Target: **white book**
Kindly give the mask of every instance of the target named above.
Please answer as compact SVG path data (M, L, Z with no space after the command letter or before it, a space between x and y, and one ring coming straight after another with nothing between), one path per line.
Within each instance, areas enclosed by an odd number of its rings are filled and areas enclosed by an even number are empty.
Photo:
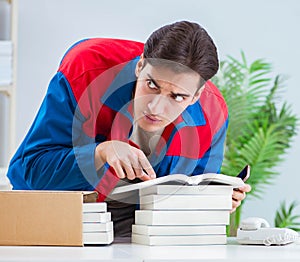
M154 185L163 184L174 184L197 185L204 184L202 185L217 184L230 185L236 188L241 187L245 185L242 179L238 177L229 176L221 174L211 173L204 174L193 176L189 176L182 174L174 174L165 176L150 180L145 181L138 183L120 186L115 188L110 194L117 194L140 189L146 188Z
M161 195L214 195L223 195L232 194L233 188L232 186L224 185L198 185L194 186L176 185L156 185L145 188L139 190L139 195L141 196L154 194Z
M0 75L4 77L8 77L6 76L11 77L12 75L12 68L0 65L0 71L1 69L0 74Z
M11 66L3 65L0 64L0 78L3 79L11 79L12 77L12 68Z
M95 223L90 222L86 222L82 224L83 228L84 229L82 229L84 233L87 232L102 232L113 231L113 222L111 221L103 223L99 223L93 222Z
M0 66L3 67L12 68L12 57L10 56L1 56L0 54Z
M13 52L12 53L13 47L12 41L5 41L1 40L0 43L0 55L3 56L11 56Z
M184 211L154 210L135 210L135 224L148 225L225 225L229 224L230 211L220 210L217 211L213 210L201 210L193 211L195 210Z
M2 86L6 85L10 85L12 82L12 78L10 77L6 77L2 79L1 75L0 77L0 85L4 85Z
M148 195L140 197L140 209L143 210L232 210L232 195L226 195Z
M0 79L3 81L10 82L12 79L12 71L11 71L4 69L3 71L0 71ZM0 69L1 70L1 66Z
M144 235L132 234L132 242L134 243L146 245L168 246L169 245L209 245L226 244L227 242L227 238L225 234L223 235L202 235L180 236L150 236Z
M106 244L110 244L113 242L114 238L113 231L109 231L107 232L93 232L83 233L83 243L86 245L94 245L98 244L99 245Z
M11 78L12 72L12 66L6 65L4 65L0 64L0 68L1 72L0 70L0 75L5 76L10 76Z
M111 221L111 213L109 212L104 212L106 213L100 212L98 213L92 212L88 213L83 213L82 220L83 223L88 222L94 222L105 223Z
M133 224L132 227L132 233L136 234L145 235L158 235L156 236L165 235L170 235L168 236L175 235L199 235L208 234L212 235L219 234L226 234L226 225L204 225L200 226L196 225L188 226L180 226L158 225L157 226L151 225L141 225Z
M107 203L105 202L97 202L93 203L83 203L83 212L107 212Z
M5 70L7 69L3 70L1 69L1 65L0 68L0 84L3 85L8 85L12 83L12 70Z

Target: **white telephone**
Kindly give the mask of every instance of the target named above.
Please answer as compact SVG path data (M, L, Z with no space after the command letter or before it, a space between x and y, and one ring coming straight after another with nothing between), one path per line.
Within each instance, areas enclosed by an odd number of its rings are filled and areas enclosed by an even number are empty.
M238 243L243 244L270 245L282 245L286 244L291 243L299 239L299 236L297 232L291 229L287 228L271 228L266 220L262 218L254 217L250 217L243 220L242 221L237 231L237 239Z

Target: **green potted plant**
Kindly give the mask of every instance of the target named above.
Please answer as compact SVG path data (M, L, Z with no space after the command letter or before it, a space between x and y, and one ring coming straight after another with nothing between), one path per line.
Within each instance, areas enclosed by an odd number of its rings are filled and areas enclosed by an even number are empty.
M290 205L288 206L285 201L284 201L280 203L280 207L277 209L274 221L275 227L284 228L289 228L299 232L300 230L300 215L296 214L295 215L294 209L300 204L296 201L292 201Z
M252 63L248 65L245 54L241 51L241 61L230 56L220 63L220 69L217 75L213 78L213 82L217 85L224 97L227 103L229 112L229 122L228 131L225 144L225 154L221 172L230 175L236 175L246 164L250 164L251 168L251 175L248 181L253 190L247 194L251 197L260 198L266 186L272 183L274 178L279 174L274 168L282 161L285 154L290 147L292 139L295 136L298 123L296 116L292 113L290 105L286 102L281 102L279 99L280 92L283 88L284 78L280 75L272 76L272 68L271 64L261 59L256 60ZM236 231L240 221L241 210L245 202L244 200L242 204L231 216L230 226L228 234L232 236L236 235Z

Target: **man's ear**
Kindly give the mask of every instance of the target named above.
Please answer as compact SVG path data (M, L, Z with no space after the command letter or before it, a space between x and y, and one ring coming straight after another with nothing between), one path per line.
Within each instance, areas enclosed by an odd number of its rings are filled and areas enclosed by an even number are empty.
M140 57L140 58L137 64L136 63L135 74L138 79L138 77L143 67L144 63L144 57L142 53Z
M196 102L200 99L201 94L205 87L205 83L201 88L199 88L197 92L195 94L191 102L190 101L190 105L194 104Z

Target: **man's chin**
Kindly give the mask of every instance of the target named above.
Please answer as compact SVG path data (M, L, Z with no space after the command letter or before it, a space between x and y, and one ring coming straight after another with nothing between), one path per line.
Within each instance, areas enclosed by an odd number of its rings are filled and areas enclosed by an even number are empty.
M158 132L165 128L166 127L166 123L165 125L161 123L160 124L156 124L142 123L142 121L140 121L137 123L140 128L147 132Z

